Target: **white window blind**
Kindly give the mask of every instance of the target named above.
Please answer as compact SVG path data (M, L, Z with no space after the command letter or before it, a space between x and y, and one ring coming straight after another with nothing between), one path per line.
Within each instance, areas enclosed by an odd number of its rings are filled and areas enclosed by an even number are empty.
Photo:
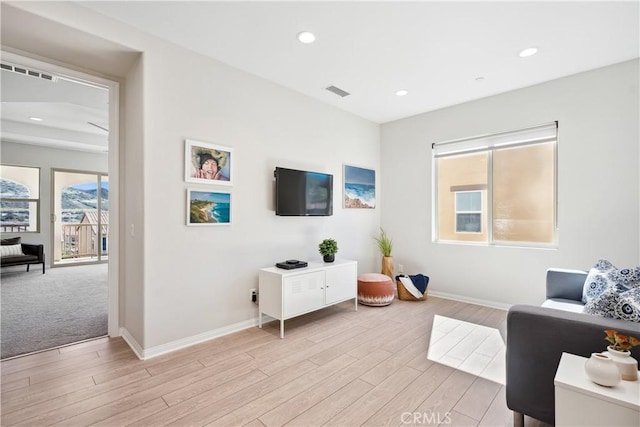
M557 122L550 123L519 130L503 132L492 134L441 142L433 144L433 155L435 158L452 155L491 150L497 148L514 147L520 145L549 142L555 141L557 136Z

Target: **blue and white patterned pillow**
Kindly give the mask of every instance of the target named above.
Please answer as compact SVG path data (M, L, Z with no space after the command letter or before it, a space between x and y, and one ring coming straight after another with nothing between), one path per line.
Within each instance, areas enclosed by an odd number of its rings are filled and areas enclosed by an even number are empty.
M614 290L617 292L622 292L640 286L640 267L632 268L617 269L612 263L607 260L601 259L596 264L589 272L583 286L582 302L586 304L609 290ZM623 287L619 289L618 285Z
M636 322L640 322L640 287L635 287L635 288L620 294L620 299L615 309L614 316L620 319Z
M640 322L640 286L623 292L618 292L613 288L606 291L588 302L585 306L584 313L595 315L602 317L620 319L635 322ZM622 289L621 285L618 289Z
M583 312L585 313L608 318L614 318L615 310L621 295L613 290L606 290L606 291L588 301L585 306Z
M630 289L639 286L640 282L640 267L619 269L620 270L614 268L608 271L608 278L616 283L620 283Z

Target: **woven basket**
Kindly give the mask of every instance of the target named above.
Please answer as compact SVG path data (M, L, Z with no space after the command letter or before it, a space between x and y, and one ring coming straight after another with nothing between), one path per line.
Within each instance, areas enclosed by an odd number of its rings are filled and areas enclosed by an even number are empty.
M400 280L396 280L398 299L408 301L423 301L427 299L428 292L428 288L420 299L415 298L410 292L406 290L406 289Z

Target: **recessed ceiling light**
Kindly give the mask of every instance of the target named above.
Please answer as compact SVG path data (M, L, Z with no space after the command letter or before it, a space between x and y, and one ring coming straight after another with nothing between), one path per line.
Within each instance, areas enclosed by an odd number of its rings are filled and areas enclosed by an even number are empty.
M535 55L537 53L538 49L534 47L530 47L521 51L519 54L520 57L527 57Z
M300 42L307 44L313 43L315 40L315 35L312 33L307 31L303 31L303 32L298 33L297 37Z
M39 117L29 117L30 120L36 121L40 122L38 121L43 121L43 119Z
M396 93L397 96L404 96L408 94L408 91L406 90L398 90Z

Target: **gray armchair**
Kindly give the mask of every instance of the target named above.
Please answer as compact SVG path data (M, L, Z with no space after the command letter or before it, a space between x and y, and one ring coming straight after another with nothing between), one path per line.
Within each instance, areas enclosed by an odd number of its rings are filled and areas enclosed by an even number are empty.
M640 338L640 324L622 320L598 317L573 311L549 307L573 307L581 305L582 289L587 273L574 271L551 269L547 271L546 285L547 300L543 306L514 305L509 311L507 317L506 372L506 395L507 405L514 413L514 425L523 425L524 414L550 424L555 424L554 389L554 379L561 355L565 352L587 357L592 353L606 350L604 329L613 329L619 332ZM636 347L632 350L632 356L640 360L640 348Z

